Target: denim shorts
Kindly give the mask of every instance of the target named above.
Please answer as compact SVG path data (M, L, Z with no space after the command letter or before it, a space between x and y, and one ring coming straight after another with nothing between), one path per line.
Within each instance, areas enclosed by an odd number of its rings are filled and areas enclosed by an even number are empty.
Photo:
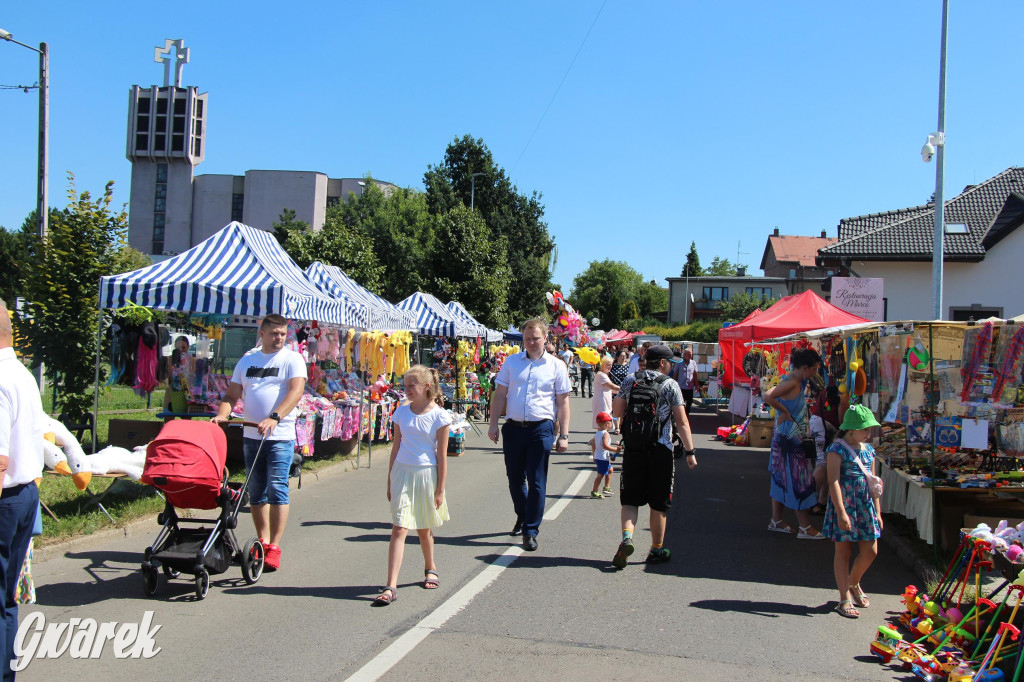
M243 448L246 471L249 475L249 491L250 505L260 505L264 504L279 505L289 504L289 472L292 462L295 445L295 441L266 440L259 454L259 461L253 466L262 441L255 439L243 438Z

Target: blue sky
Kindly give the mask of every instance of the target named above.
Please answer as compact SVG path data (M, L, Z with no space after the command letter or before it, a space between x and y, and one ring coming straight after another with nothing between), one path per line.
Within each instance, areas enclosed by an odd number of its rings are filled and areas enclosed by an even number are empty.
M192 53L183 81L209 93L208 154L196 173L242 174L247 169L318 170L334 177L372 176L419 189L427 165L441 162L446 144L465 133L483 140L522 192L542 192L549 228L560 248L554 280L567 288L592 259L623 259L652 280L678 275L692 239L705 265L716 255L748 264L756 271L768 236L776 225L785 234L832 234L841 218L924 203L935 188L935 165L922 163L918 150L936 127L941 0L665 2L579 1L568 2L150 3L48 1L7 3L0 24L25 44L49 43L51 58L50 204L64 205L67 170L75 172L78 189L99 193L107 180L115 180L115 202L128 201L130 168L124 153L128 88L162 83L162 67L152 61L153 49L166 38L183 38ZM1024 4L1018 0L952 1L948 47L946 197L1024 161L1017 44L1024 25ZM35 204L37 98L17 90L0 90L0 122L4 150L0 173L0 225L16 229ZM0 43L0 86L35 83L38 57L17 45ZM579 54L553 101L577 49Z

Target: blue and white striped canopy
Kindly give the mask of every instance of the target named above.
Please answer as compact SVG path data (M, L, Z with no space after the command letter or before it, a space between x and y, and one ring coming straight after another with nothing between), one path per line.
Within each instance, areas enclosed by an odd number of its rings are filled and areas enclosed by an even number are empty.
M397 304L399 308L415 313L417 330L422 334L433 336L457 336L474 337L478 334L476 328L471 326L464 321L455 317L447 307L432 295L416 292Z
M361 286L336 266L327 265L315 260L305 271L308 278L333 296L346 298L363 307L366 313L366 328L376 330L414 330L416 326L416 317L414 313L399 308Z
M329 298L311 282L270 233L234 221L214 235L187 251L156 264L127 273L100 278L100 308L122 308L130 302L146 307L163 310L256 317L276 313L292 318L359 327L363 326L359 308L346 300Z
M469 324L481 328L479 334L485 341L490 342L502 341L503 337L502 332L489 329L484 325L476 320L461 303L454 301L450 301L445 305L452 313Z

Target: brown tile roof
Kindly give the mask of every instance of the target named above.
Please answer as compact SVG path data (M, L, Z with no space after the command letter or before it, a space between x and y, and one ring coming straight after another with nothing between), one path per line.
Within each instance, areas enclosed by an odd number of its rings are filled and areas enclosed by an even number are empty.
M787 235L769 236L769 248L774 252L776 263L795 263L807 267L814 267L817 254L819 250L838 241L834 238ZM767 251L761 265L763 270L767 257Z

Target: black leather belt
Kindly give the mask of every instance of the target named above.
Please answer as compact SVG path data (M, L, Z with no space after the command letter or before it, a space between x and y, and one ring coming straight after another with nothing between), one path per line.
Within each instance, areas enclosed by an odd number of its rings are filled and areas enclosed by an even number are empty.
M530 421L525 421L509 419L506 419L505 423L518 427L529 427L548 422L553 421L549 419Z

